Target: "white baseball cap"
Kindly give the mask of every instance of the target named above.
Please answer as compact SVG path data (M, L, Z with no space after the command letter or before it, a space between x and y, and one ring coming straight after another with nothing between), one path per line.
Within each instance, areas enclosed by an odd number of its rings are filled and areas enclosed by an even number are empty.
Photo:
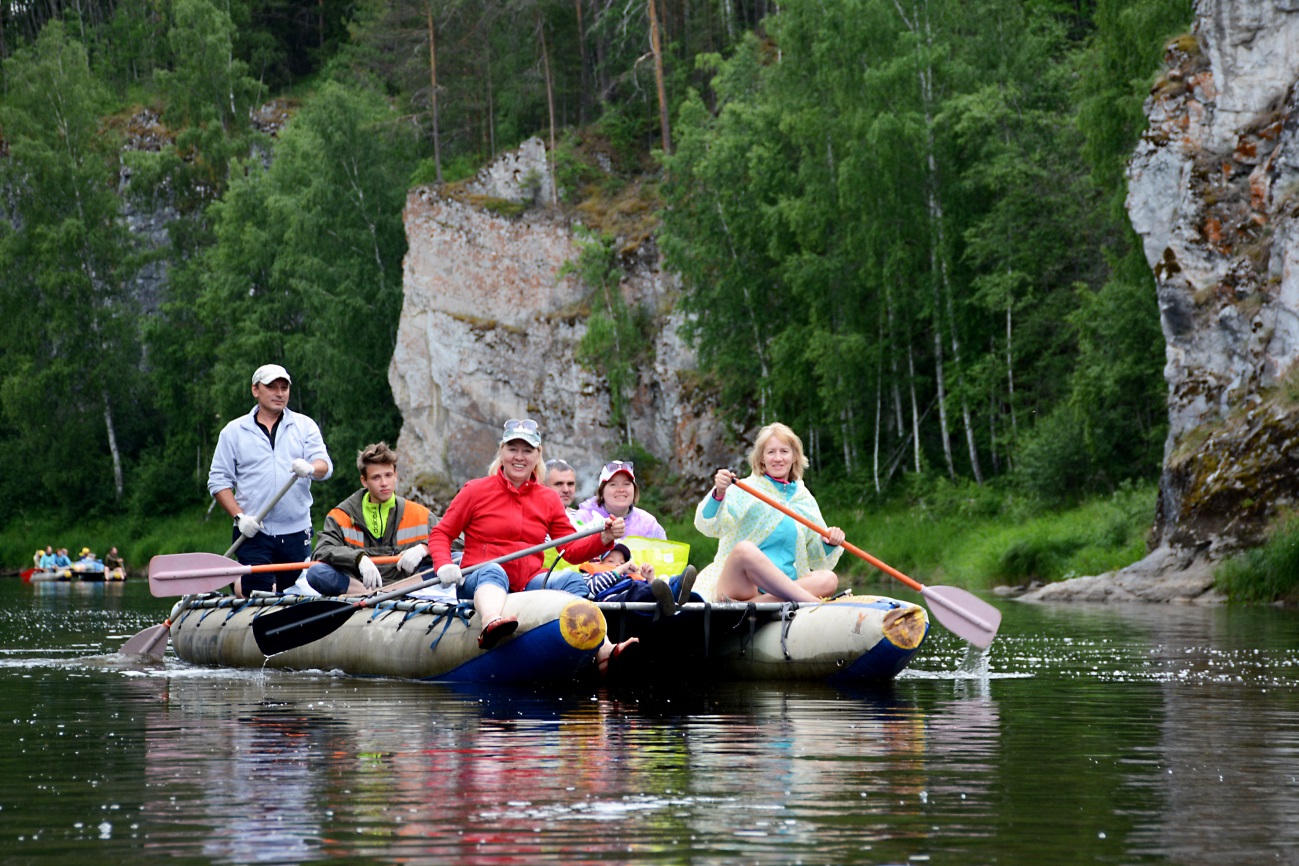
M638 484L634 470L634 464L629 461L618 460L609 462L603 466L599 479L598 485L602 485L609 480L616 474L620 472L627 474L634 484Z
M537 422L531 419L511 419L504 423L504 431L499 444L503 446L507 443L514 440L521 440L534 448L541 447L541 437Z
M291 378L286 370L283 366L276 364L268 364L260 366L253 374L251 381L253 385L260 384L269 384L278 379L283 379L287 381L291 384Z

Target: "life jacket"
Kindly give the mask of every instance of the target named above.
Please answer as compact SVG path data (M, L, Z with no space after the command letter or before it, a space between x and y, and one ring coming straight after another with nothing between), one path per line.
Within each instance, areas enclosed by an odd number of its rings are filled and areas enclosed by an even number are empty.
M385 529L385 538L376 539L377 544L384 544L388 536L394 536L391 544L397 551L418 543L427 543L429 535L429 522L430 514L427 508L420 504L406 499L403 503L399 503L400 516L394 533L391 525ZM340 507L336 507L330 511L329 516L338 524L342 537L347 544L360 550L364 550L367 529L363 517L356 519L352 514Z

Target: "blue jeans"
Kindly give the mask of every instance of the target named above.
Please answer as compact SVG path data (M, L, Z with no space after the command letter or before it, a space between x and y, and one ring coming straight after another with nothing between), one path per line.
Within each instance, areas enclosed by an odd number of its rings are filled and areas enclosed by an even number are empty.
M306 572L306 578L311 587L325 596L340 596L346 594L350 584L351 575L325 562L315 562Z
M244 541L236 552L236 557L241 564L250 565L303 562L311 558L311 530L304 530L299 532L277 536L260 533ZM301 572L297 570L279 572L242 575L241 588L245 597L255 590L280 592L293 584ZM240 536L235 527L232 531L232 542Z
M491 564L476 568L465 575L465 581L458 589L457 594L459 599L472 599L475 591L481 585L496 586L509 592L509 580L500 564ZM583 597L588 597L588 590L585 582L577 572L565 572L558 574L552 574L546 583L544 574L538 575L527 582L526 591L546 588L563 591Z
M323 595L344 595L349 590L351 577L360 580L360 575L343 571L325 562L315 562L306 572L307 583ZM426 556L416 568L413 574L431 571L431 559ZM389 578L389 582L405 578L405 574L399 572L393 577ZM424 578L432 577L432 574L424 574Z

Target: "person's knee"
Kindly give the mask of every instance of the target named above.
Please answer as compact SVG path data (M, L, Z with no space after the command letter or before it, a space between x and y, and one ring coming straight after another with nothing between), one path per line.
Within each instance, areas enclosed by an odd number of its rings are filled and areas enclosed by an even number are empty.
M732 550L732 555L746 560L751 559L756 555L764 555L756 544L748 540L744 540L737 543Z
M823 597L830 596L838 589L838 578L834 572L826 570L811 572L802 582L808 590Z
M347 593L350 583L348 575L334 568L317 563L306 571L306 578L309 585L318 592L327 596L341 596Z
M487 586L494 586L508 592L509 586L509 580L503 568L498 564L491 564L476 568L467 575L462 589L469 595L478 589Z
M560 580L551 582L549 588L588 598L590 594L588 585L579 573L573 572L566 572L559 576Z

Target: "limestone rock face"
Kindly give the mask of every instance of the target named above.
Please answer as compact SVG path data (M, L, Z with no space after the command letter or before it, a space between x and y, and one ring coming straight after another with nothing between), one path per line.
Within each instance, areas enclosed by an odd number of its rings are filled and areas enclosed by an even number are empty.
M1220 600L1212 588L1212 563L1234 549L1260 542L1278 514L1299 499L1299 252L1299 0L1199 0L1192 31L1168 44L1166 70L1145 105L1150 124L1130 163L1128 211L1155 276L1166 354L1170 427L1160 488L1154 550L1145 560L1119 572L1055 584L1024 596L1029 600Z
M559 276L563 265L580 255L574 232L559 212L546 208L551 182L541 141L534 139L482 172L462 193L453 197L429 186L411 190L405 213L409 249L404 264L404 304L388 378L404 421L399 440L405 482L436 476L455 486L483 474L495 453L504 420L533 417L542 427L545 457L562 457L577 468L580 494L593 494L601 464L623 455L620 432L609 427L610 399L605 383L576 363L573 354L586 329L586 290L576 278ZM706 399L695 402L688 384L695 365L693 355L677 335L681 316L670 311L674 285L658 268L652 248L643 247L636 261L623 263L629 275L621 288L628 303L655 311L653 332L643 335L653 346L654 369L642 371L630 408L633 438L678 475L701 481L730 456L717 453L722 438ZM505 216L481 205L481 198L530 205L520 216Z
M1168 69L1146 105L1151 124L1130 165L1128 210L1155 273L1166 351L1170 428L1160 502L1158 531L1162 543L1215 550L1257 541L1267 521L1299 493L1299 474L1290 443L1299 437L1299 416L1284 393L1299 351L1299 112L1295 84L1299 76L1299 1L1201 0L1193 32L1170 43Z

